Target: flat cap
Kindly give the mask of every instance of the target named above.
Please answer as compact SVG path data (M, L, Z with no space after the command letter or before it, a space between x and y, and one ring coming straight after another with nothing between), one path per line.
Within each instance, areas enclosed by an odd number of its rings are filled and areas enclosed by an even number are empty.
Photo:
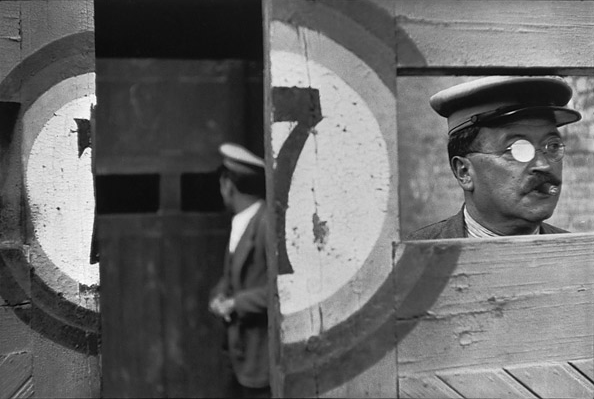
M219 147L219 151L223 158L223 165L230 170L238 174L251 175L264 173L264 163L263 159L257 156L245 148L237 144L231 143L224 143Z
M524 77L492 76L460 84L438 92L430 98L430 105L438 114L448 119L448 131L450 135L459 130L470 126L491 123L499 119L514 116L520 116L546 112L553 116L558 127L581 120L581 115L578 111L564 107L572 97L572 88L560 78L546 77Z

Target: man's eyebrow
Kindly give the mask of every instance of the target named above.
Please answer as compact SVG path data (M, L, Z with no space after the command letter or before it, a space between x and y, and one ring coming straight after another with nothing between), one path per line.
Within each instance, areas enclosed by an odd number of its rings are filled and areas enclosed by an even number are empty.
M545 139L546 138L553 136L561 138L562 137L560 132L557 130L553 130L555 131L551 131L545 135Z

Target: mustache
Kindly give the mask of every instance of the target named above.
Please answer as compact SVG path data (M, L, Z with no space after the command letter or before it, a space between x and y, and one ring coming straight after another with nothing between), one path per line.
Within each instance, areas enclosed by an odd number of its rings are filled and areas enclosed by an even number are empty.
M562 180L558 177L552 174L545 172L537 172L530 177L526 184L526 189L528 192L534 190L543 185L548 184L555 186L559 186L562 184Z

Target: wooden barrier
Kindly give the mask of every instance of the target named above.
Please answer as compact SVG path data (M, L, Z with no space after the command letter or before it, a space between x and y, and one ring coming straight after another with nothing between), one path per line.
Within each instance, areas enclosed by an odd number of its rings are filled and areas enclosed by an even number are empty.
M448 167L432 156L445 148L445 141L401 131L401 88L397 75L575 74L585 76L580 88L591 86L594 21L594 2L444 2L297 0L279 2L265 1L268 85L266 106L270 127L266 134L269 183L275 189L268 199L275 204L274 264L292 267L293 274L276 276L271 309L273 394L282 397L589 397L594 394L594 326L591 315L594 303L594 235L580 227L592 225L592 210L581 199L589 195L568 196L560 219L586 233L550 236L406 242L401 239L423 215L424 188ZM593 164L590 131L575 125L582 137L576 147L583 171L571 176L577 186L590 187ZM445 132L445 126L425 121L426 112L413 106L406 124ZM450 212L452 200L442 191L434 191L430 212ZM584 112L584 126L591 124L591 113ZM403 190L417 190L418 196L403 195ZM588 109L586 93L578 104ZM422 161L412 165L409 161L413 156Z
M93 223L93 199L90 148L84 146L77 148L77 140L89 131L77 126L77 120L88 121L94 97L94 13L92 0L70 1L9 0L0 2L0 298L0 397L100 397L100 381L98 285L99 266L89 262L89 245L92 235L84 228Z

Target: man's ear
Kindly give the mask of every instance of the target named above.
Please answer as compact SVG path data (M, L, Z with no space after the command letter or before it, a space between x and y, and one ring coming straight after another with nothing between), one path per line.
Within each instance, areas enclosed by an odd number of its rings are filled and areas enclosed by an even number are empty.
M471 171L473 166L469 159L465 157L460 156L456 156L452 158L450 165L456 179L463 190L468 191L474 191L474 184Z

